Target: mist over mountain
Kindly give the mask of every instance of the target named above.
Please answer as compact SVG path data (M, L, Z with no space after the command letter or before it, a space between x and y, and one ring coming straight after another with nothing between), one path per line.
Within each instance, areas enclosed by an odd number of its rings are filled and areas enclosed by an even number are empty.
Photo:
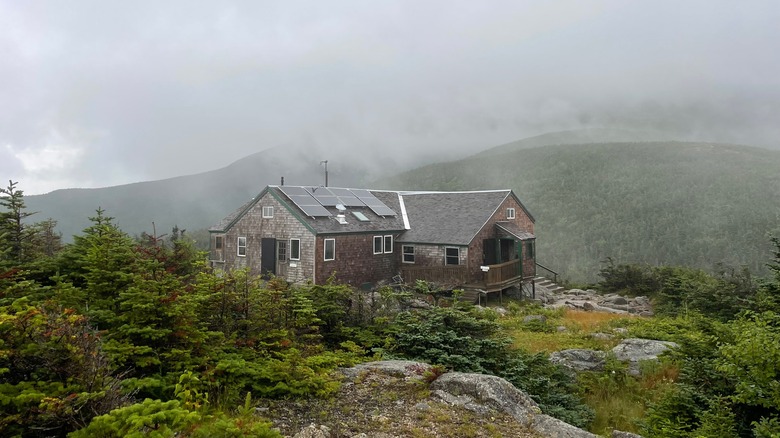
M666 134L650 130L583 129L549 133L490 148L459 160L457 154L395 154L391 149L380 155L342 154L334 150L306 150L283 146L258 152L221 169L189 176L97 189L67 189L25 198L30 211L37 211L34 221L54 217L66 240L86 227L99 206L129 234L152 233L154 225L158 234L167 233L175 225L193 232L207 228L259 193L265 185L284 183L294 185L322 185L326 181L324 159L328 159L329 186L422 190L463 190L513 188L537 219L539 260L574 280L594 280L601 261L611 256L620 262L687 265L711 269L719 261L735 266L747 265L753 272L764 273L770 233L780 234L780 151L716 143L671 141Z
M538 260L576 281L595 281L601 262L610 257L617 262L628 262L692 266L712 270L720 263L734 267L746 266L754 273L767 273L764 264L770 253L769 237L780 233L780 152L753 147L712 143L678 142L627 142L554 145L524 149L525 145L536 145L541 139L536 138L505 145L462 160L425 166L379 182L383 189L460 190L512 188L536 218ZM559 144L576 134L570 133L550 136Z

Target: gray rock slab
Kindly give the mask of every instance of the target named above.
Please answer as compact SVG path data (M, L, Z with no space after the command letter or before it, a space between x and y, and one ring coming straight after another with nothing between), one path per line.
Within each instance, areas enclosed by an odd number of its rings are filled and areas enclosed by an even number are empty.
M585 349L569 349L551 353L549 357L550 362L578 371L600 371L604 369L605 361L605 353L600 351Z
M418 370L424 370L430 368L430 365L420 362L404 360L388 360L384 361L379 361L362 363L350 368L344 368L340 370L345 377L352 380L356 378L362 373L368 371L377 371L391 376L400 377L408 377L419 376Z

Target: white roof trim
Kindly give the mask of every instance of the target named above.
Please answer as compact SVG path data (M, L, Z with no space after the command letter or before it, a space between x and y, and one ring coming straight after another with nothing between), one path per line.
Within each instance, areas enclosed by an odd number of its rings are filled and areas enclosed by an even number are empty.
M411 229L410 225L409 220L405 206L404 199L403 201L403 196L399 191L398 193L398 197L400 208L405 230L409 230Z

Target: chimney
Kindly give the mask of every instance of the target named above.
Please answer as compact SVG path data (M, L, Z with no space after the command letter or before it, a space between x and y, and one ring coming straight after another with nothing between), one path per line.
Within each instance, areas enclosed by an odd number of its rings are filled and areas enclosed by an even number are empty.
M284 186L284 178L285 177L281 176L281 181L280 185L283 186Z

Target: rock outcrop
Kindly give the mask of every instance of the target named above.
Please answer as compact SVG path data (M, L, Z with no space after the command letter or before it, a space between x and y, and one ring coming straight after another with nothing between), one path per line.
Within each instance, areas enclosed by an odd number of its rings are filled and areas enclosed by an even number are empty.
M566 307L581 310L613 313L620 314L631 314L643 316L652 316L653 313L649 298L644 296L636 297L626 297L616 294L601 295L597 291L590 289L586 290L578 289L550 289L543 287L537 287L535 300L547 307Z
M635 338L625 339L612 349L612 351L617 359L624 362L628 362L629 366L629 372L634 375L640 374L640 363L644 361L653 361L657 360L659 355L671 348L677 348L679 345L673 342Z
M561 365L575 371L600 371L604 369L605 361L605 352L586 349L568 349L551 353L549 359L554 364Z
M486 407L507 413L513 417L521 424L544 437L557 438L597 438L598 436L557 419L541 413L539 407L528 395L514 387L511 383L499 377L481 374L452 372L441 376L431 384L433 395L450 404L456 404L479 413L483 413Z

